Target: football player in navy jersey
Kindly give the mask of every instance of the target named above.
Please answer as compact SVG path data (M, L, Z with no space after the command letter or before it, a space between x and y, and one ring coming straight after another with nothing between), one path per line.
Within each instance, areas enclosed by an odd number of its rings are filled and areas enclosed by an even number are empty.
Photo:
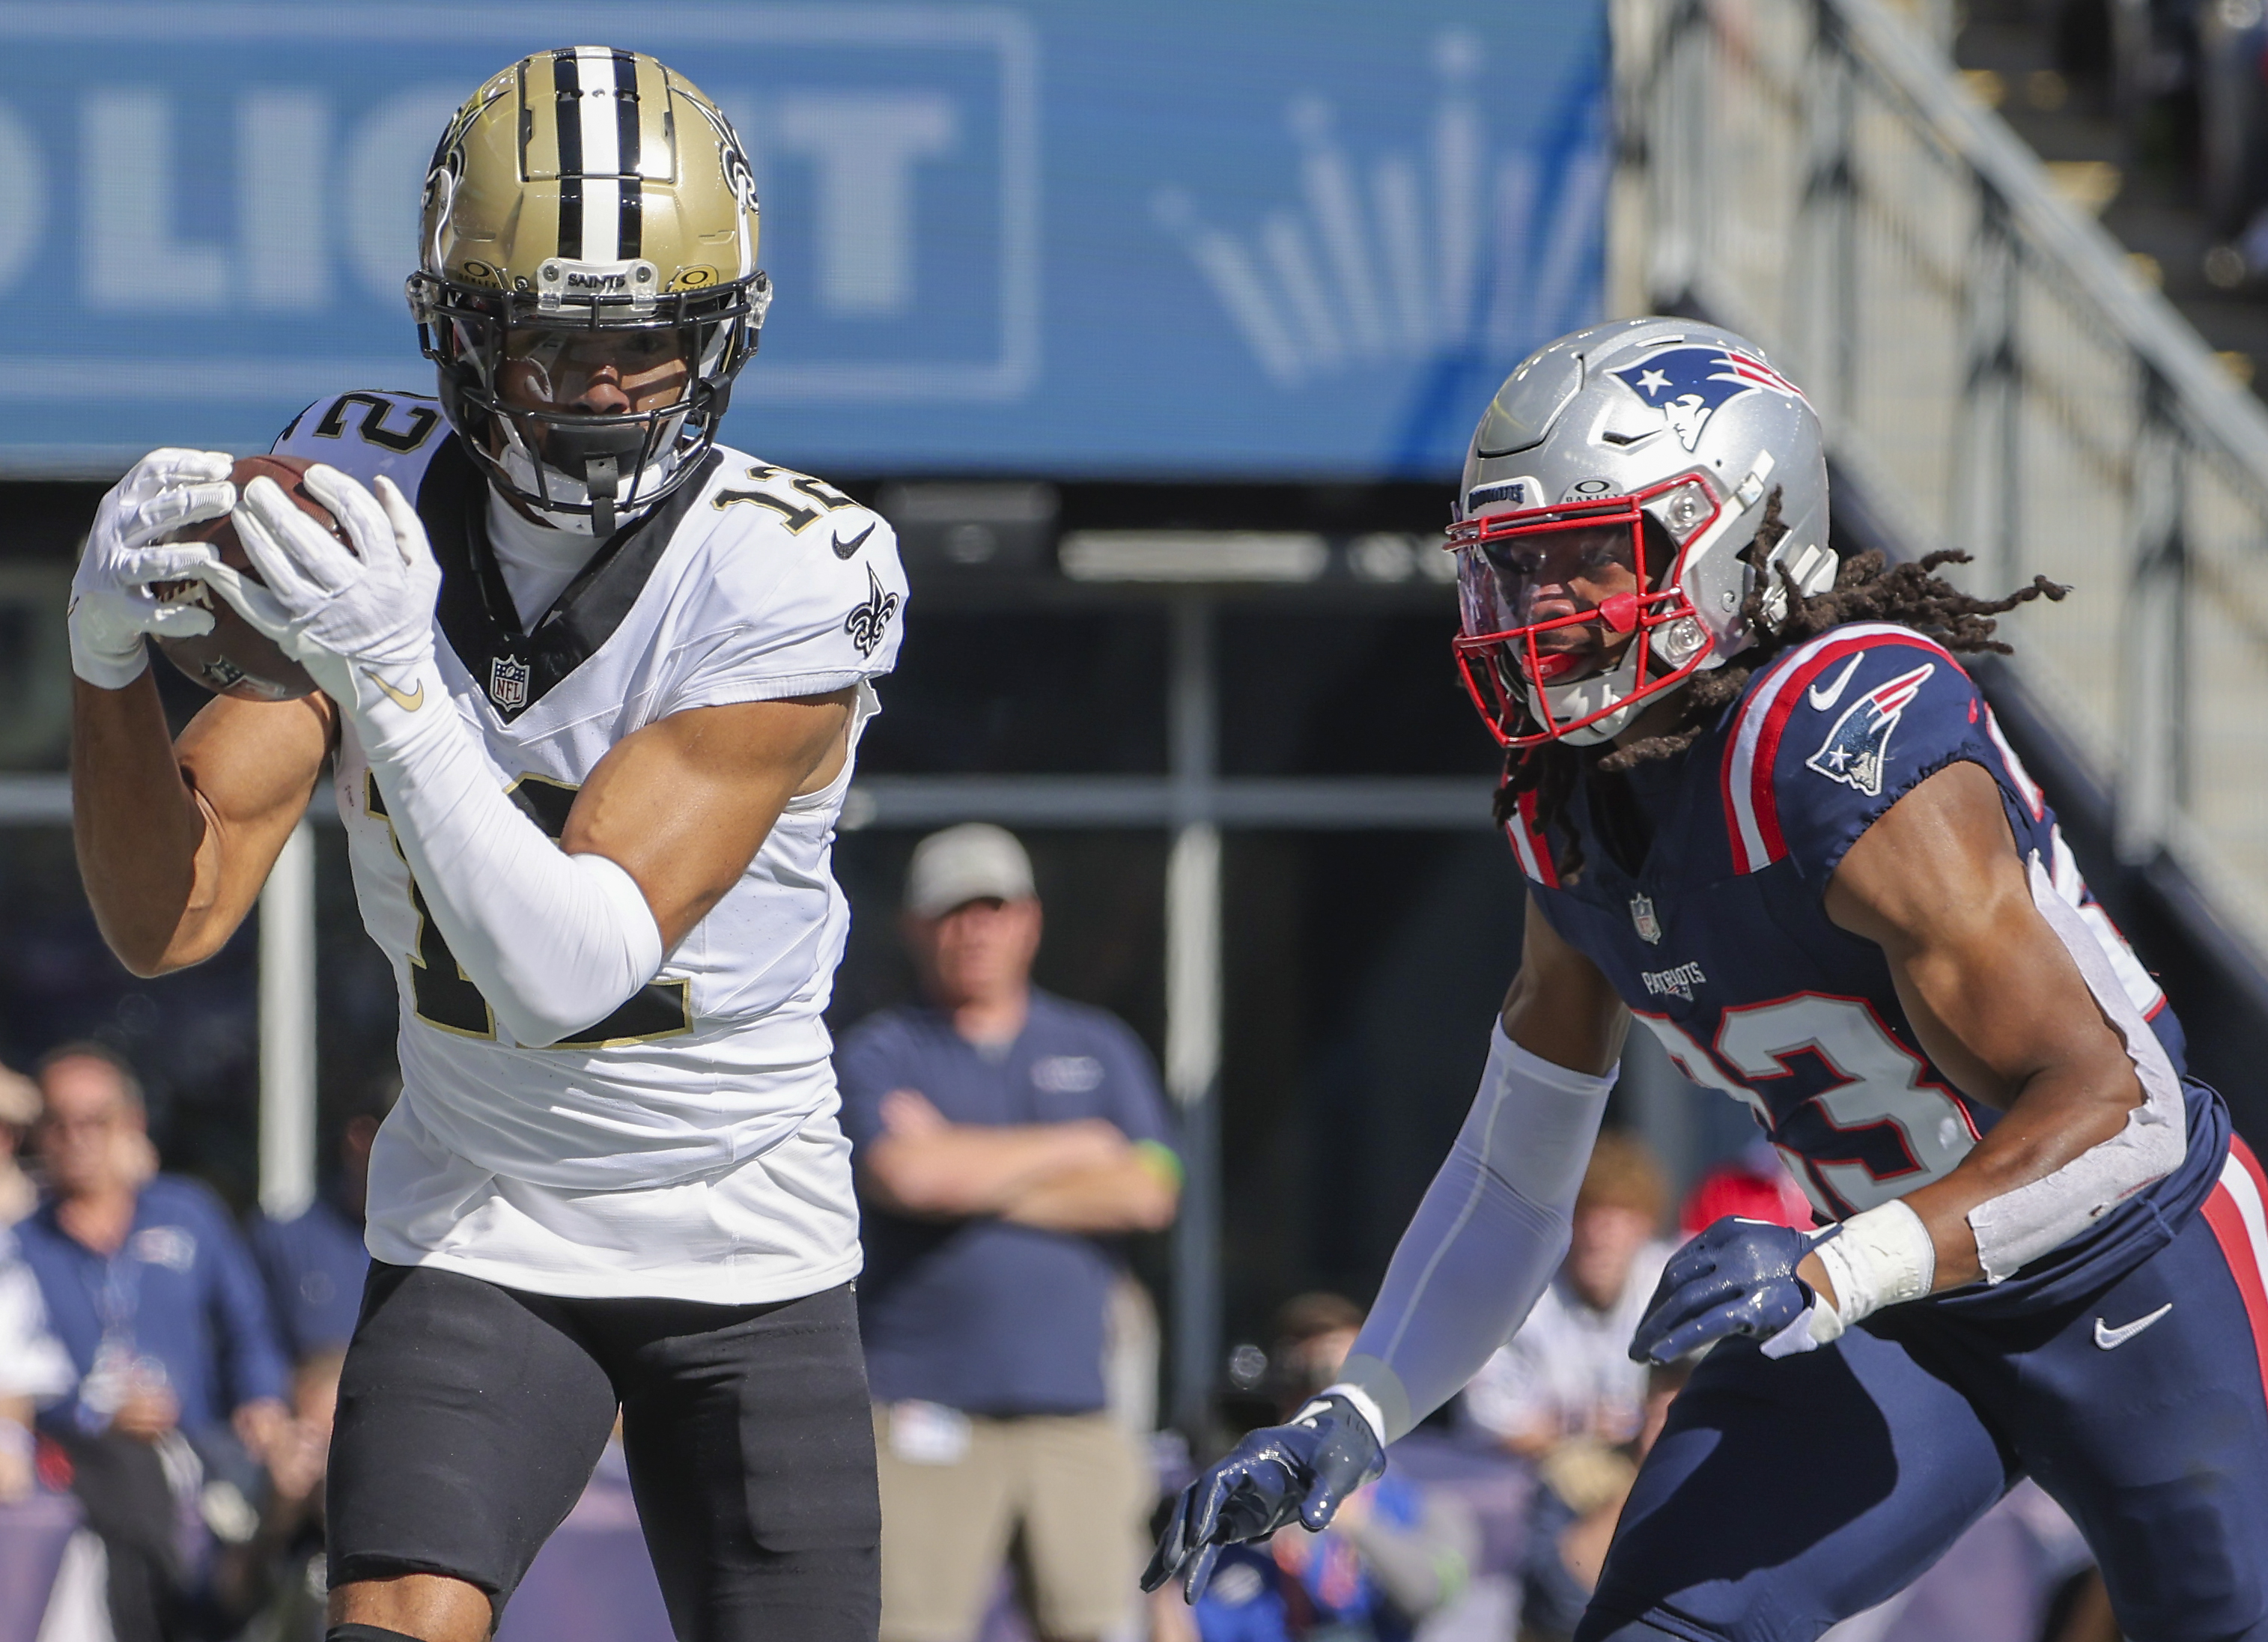
M1200 1589L1221 1547L1297 1522L1320 1529L1350 1491L1384 1469L1384 1447L1454 1394L1522 1320L1566 1247L1571 1207L1631 1017L1653 1032L1690 1079L1746 1102L1814 1201L1818 1233L1727 1218L1672 1259L1631 1351L1660 1363L1705 1351L1625 1508L1578 1642L1808 1638L1903 1588L2027 1473L2064 1505L2088 1538L2127 1634L2177 1642L2268 1636L2267 1185L2214 1092L2184 1076L2182 1034L2162 996L2088 892L2050 811L1956 655L1999 649L1993 618L2052 585L1984 601L1933 574L1946 556L1898 567L1830 549L1819 423L1800 392L1741 338L1689 321L1641 319L1586 330L1539 350L1506 380L1476 432L1450 544L1460 563L1460 665L1509 762L1498 811L1530 888L1524 951L1470 1117L1401 1242L1340 1383L1203 1473L1178 1501L1145 1583Z

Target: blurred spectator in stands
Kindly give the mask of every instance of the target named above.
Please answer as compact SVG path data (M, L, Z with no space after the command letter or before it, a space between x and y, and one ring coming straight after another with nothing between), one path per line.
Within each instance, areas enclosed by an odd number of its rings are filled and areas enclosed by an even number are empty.
M46 1310L34 1275L19 1257L12 1233L0 1227L0 1504L23 1498L30 1491L33 1481L34 1420L37 1410L69 1393L77 1379L69 1356L47 1326Z
M1610 1443L1594 1435L1578 1436L1554 1447L1536 1462L1537 1488L1530 1507L1527 1546L1521 1566L1521 1601L1519 1642L1564 1642L1572 1637L1596 1586L1603 1561L1639 1465L1664 1427L1669 1406L1692 1372L1690 1360L1645 1369L1646 1387L1638 1429L1628 1442Z
M343 1349L326 1349L299 1358L293 1371L292 1422L268 1452L269 1484L256 1529L248 1542L225 1550L215 1572L214 1608L232 1631L257 1616L259 1634L277 1642L320 1642L326 1632L324 1485Z
M31 1079L0 1064L0 1227L12 1226L31 1212L38 1202L37 1186L21 1165L20 1150L28 1133L39 1116L40 1101L37 1086Z
M1815 1224L1811 1204L1768 1138L1759 1134L1736 1154L1710 1167L1687 1195L1679 1214L1680 1232L1690 1237L1722 1218L1734 1216L1811 1231Z
M100 1045L72 1044L48 1054L37 1072L45 1110L35 1133L51 1196L16 1231L56 1332L80 1377L76 1398L47 1412L41 1424L70 1456L76 1491L108 1553L112 1623L120 1642L165 1635L192 1576L182 1557L179 1504L192 1501L218 1539L241 1541L257 1526L249 1499L259 1491L257 1468L287 1434L286 1375L255 1270L224 1208L206 1188L180 1177L151 1174L140 1088L129 1066Z
M372 1147L380 1124L400 1092L400 1077L391 1071L365 1084L354 1100L340 1136L336 1175L303 1212L281 1222L255 1211L247 1229L281 1341L295 1365L344 1350L356 1327L368 1263L364 1240L364 1202Z
M1106 1411L1106 1318L1123 1266L1118 1235L1167 1226L1176 1210L1180 1173L1153 1069L1134 1034L1112 1015L1048 995L1029 982L1042 921L1027 856L1012 835L976 824L934 834L916 848L905 888L903 930L929 1002L880 1012L847 1035L838 1056L844 1128L856 1146L867 1263L858 1295L878 1440L882 1508L882 1642L968 1642L1013 1546L1039 1633L1049 1642L1085 1642L1120 1630L1132 1612L1152 1485L1134 1438Z
M1624 1131L1609 1130L1601 1134L1577 1197L1569 1254L1521 1329L1486 1364L1464 1393L1464 1419L1474 1432L1523 1458L1540 1459L1565 1442L1582 1438L1610 1445L1628 1443L1638 1434L1646 1395L1646 1370L1629 1360L1628 1347L1672 1249L1659 1235L1668 1204L1668 1187L1659 1165L1641 1141Z
M1419 1623L1455 1599L1464 1587L1479 1547L1479 1527L1469 1507L1446 1493L1426 1491L1391 1469L1347 1498L1325 1532L1317 1535L1295 1524L1263 1543L1227 1547L1195 1609L1201 1642L1285 1642L1329 1635L1336 1642L1403 1642ZM1361 1309L1340 1295L1322 1292L1300 1295L1278 1311L1269 1365L1279 1395L1279 1413L1287 1419L1335 1379L1363 1321ZM1161 1595L1179 1602L1170 1586Z
M249 1219L248 1239L284 1346L292 1363L292 1420L269 1451L268 1485L254 1537L225 1554L215 1579L217 1604L232 1619L261 1616L262 1631L284 1642L303 1637L315 1642L323 1635L323 1487L340 1369L358 1316L368 1259L364 1242L364 1219L370 1155L379 1126L399 1094L401 1078L390 1071L365 1083L354 1097L340 1135L335 1173L306 1211L281 1222L257 1212Z

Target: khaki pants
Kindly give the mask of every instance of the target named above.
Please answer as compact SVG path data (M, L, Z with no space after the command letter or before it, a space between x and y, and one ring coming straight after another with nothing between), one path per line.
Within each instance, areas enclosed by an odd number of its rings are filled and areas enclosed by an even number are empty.
M1125 1431L1104 1414L991 1418L902 1403L873 1410L882 1506L880 1642L973 1642L995 1589L999 1570L1012 1551L1042 1637L1068 1642L1119 1632L1135 1609L1152 1486L1146 1462Z

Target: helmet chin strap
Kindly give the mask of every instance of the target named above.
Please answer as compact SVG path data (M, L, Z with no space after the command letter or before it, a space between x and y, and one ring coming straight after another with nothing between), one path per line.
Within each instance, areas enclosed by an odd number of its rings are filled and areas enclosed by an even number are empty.
M592 523L593 535L601 540L612 537L615 529L615 501L619 475L617 460L611 453L591 455L585 462L585 482L593 504Z
M604 540L612 536L625 519L645 512L651 504L642 501L624 513L616 506L621 489L619 464L612 454L593 455L583 463L589 481L578 481L554 468L546 468L540 485L534 460L517 439L508 439L499 460L517 498L530 514L554 528ZM666 476L669 464L657 460L637 475L636 490L640 496L651 495ZM547 493L568 503L588 501L591 512L545 507L538 498Z

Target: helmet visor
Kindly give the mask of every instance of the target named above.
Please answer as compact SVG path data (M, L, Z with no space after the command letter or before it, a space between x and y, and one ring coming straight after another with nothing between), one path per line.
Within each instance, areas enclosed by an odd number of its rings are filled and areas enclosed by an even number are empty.
M1552 687L1573 684L1615 671L1639 647L1634 684L1639 693L1683 677L1701 658L1694 652L1675 669L1656 664L1647 644L1655 630L1690 613L1678 575L1684 547L1705 530L1719 510L1705 481L1690 475L1640 493L1569 506L1526 510L1464 521L1451 532L1450 546L1458 553L1461 627L1456 650L1476 703L1500 738L1514 740L1533 713L1523 704ZM1581 726L1545 723L1535 740Z
M1464 630L1469 637L1520 632L1534 642L1521 645L1514 664L1527 681L1546 684L1587 675L1616 664L1636 629L1638 603L1650 567L1642 526L1631 519L1604 523L1552 523L1490 539L1462 556L1460 581Z
M611 415L671 409L685 401L694 377L696 342L691 328L593 329L522 326L504 331L496 383L497 394L505 405L514 409Z

